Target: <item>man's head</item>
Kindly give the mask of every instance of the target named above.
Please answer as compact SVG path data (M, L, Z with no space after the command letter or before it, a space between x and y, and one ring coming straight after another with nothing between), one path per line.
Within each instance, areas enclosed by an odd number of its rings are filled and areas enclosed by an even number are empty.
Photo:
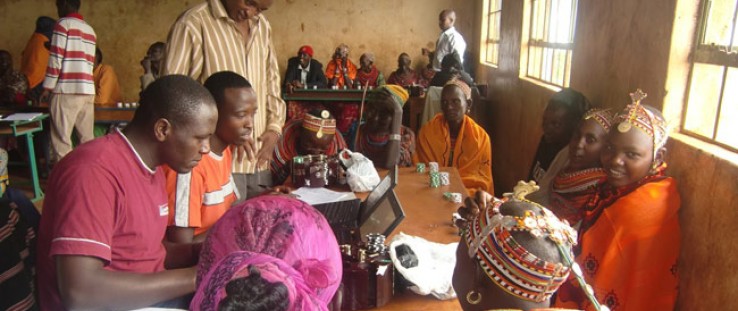
M81 4L81 0L56 0L57 12L60 18L62 18L72 13L75 13L79 11Z
M299 48L297 56L299 57L301 66L304 68L308 67L313 56L313 49L310 45L305 45Z
M558 144L562 145L569 142L573 132L579 123L584 113L590 109L590 103L584 95L567 87L551 97L544 112L542 123L543 131L543 139L550 144Z
M454 11L450 9L447 9L442 11L439 15L439 27L444 31L454 26L455 21L456 17L455 11Z
M41 16L37 18L35 32L38 33L42 34L48 38L51 39L51 37L53 33L53 29L55 25L56 21L52 18L47 16Z
M302 126L297 144L297 148L299 155L312 155L325 154L336 134L336 121L330 113L326 110L314 110L305 114L302 122Z
M361 55L360 59L360 63L361 69L368 71L371 70L372 67L374 63L375 57L373 53L365 53Z
M251 138L253 131L255 113L257 112L257 104L256 95L250 83L243 77L233 72L227 71L222 71L212 75L206 80L204 85L215 99L218 111L218 120L215 132L216 136L228 145L241 145Z
M95 53L95 57L94 66L96 67L100 64L102 63L103 59L103 55L100 49L98 48L97 47Z
M410 68L411 63L411 59L409 55L406 53L401 53L398 58L398 68L402 69L403 68Z
M340 44L336 49L334 55L334 59L345 59L348 57L349 51L349 47L345 44Z
M455 51L444 56L441 62L441 71L454 73L461 72L463 68L460 55Z
M237 22L242 22L254 18L262 12L268 10L273 3L273 0L221 0L230 18Z
M156 42L151 45L150 46L147 51L147 55L152 62L157 62L162 60L164 56L166 45L164 42Z
M0 74L3 74L12 69L12 57L10 53L6 50L0 50Z
M202 156L210 151L209 138L214 133L217 121L217 110L214 99L204 87L189 77L181 75L171 75L159 78L145 89L141 94L140 105L128 127L133 131L141 132L156 142L156 149L146 151L154 155L154 159L157 165L166 164L179 173L186 173L196 166Z

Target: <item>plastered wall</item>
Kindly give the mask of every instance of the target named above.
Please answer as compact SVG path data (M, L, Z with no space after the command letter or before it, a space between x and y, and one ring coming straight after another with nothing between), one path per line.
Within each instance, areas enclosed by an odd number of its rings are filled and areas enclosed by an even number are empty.
M640 87L649 94L646 103L663 109L672 122L679 117L686 79L688 52L693 37L698 0L622 0L618 1L579 1L571 81L571 87L584 93L595 105L620 109L629 102L628 93ZM706 151L692 140L681 136L668 142L668 173L678 181L682 200L680 215L682 234L682 252L679 265L680 283L679 310L738 310L735 297L738 292L738 260L735 254L738 249L738 239L734 238L734 224L738 216L738 161L726 160ZM518 77L524 0L505 0L503 6L500 67L479 66L477 74L481 83L489 83L490 93L485 122L493 143L493 171L497 191L508 191L516 181L526 177L541 133L540 122L543 110L553 91ZM476 4L481 11L482 2L478 0Z
M455 8L458 18L457 27L462 34L466 36L470 46L474 48L477 29L472 26L474 19L474 1L432 0L385 0L369 1L347 0L275 0L273 6L265 13L274 30L274 42L282 72L286 67L287 59L295 55L298 48L304 44L313 45L315 52L315 57L325 65L338 44L345 43L351 47L351 59L358 64L360 54L369 51L375 53L377 66L387 77L397 66L397 57L402 51L410 54L415 65L427 64L427 58L421 56L420 51L422 47L433 49L440 30L437 21L439 12L446 8ZM201 2L200 0L128 0L124 1L106 0L83 0L81 12L98 34L98 45L104 52L104 62L113 65L118 74L125 100L136 100L140 87L139 76L143 73L139 63L150 44L156 41L165 41L171 25L185 9ZM18 68L22 50L34 29L36 16L43 15L57 18L54 0L1 0L0 5L0 49L9 49Z

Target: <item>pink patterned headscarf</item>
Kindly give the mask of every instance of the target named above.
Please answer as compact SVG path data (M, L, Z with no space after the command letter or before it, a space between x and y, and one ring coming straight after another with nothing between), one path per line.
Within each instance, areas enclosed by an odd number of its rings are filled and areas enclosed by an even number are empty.
M196 296L208 295L213 298L214 293L202 293L201 289L207 275L217 268L216 264L234 252L244 251L266 255L280 259L287 265L298 271L307 286L313 290L314 296L321 306L318 310L323 310L332 299L340 283L342 275L342 262L339 248L333 232L323 215L308 204L288 196L273 195L257 197L231 207L209 231L200 256L197 281L198 289ZM197 310L199 306L194 299L190 309Z

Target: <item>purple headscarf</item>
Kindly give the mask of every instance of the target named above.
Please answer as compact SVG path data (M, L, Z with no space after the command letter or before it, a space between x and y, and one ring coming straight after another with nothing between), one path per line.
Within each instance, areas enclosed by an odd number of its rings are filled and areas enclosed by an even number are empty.
M229 209L209 231L200 256L197 281L197 293L190 307L193 310L199 310L202 304L216 298L218 292L209 292L205 288L213 271L224 265L222 261L232 253L244 251L266 255L280 259L287 265L297 271L302 278L301 282L310 290L308 296L319 303L319 307L312 307L306 310L324 310L333 297L340 283L342 275L342 261L338 245L334 233L322 214L306 203L286 196L260 196L246 201ZM290 310L302 310L302 306L294 304L298 301L290 301ZM233 262L228 262L228 269L235 269ZM209 303L202 306L214 306ZM298 285L297 279L292 280Z

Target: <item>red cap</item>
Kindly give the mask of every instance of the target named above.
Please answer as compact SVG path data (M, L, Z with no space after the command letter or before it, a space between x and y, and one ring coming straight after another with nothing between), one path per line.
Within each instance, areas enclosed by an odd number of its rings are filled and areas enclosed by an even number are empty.
M312 47L308 45L305 45L301 47L300 48L298 51L298 56L300 53L304 53L310 56L311 57L313 57L313 49Z

